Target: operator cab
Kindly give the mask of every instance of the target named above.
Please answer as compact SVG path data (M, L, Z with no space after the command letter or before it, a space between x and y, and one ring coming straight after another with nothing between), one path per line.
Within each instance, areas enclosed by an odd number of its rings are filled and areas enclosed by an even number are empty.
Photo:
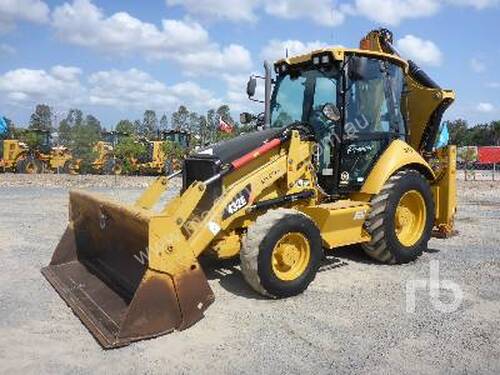
M346 51L343 61L333 59L334 54L323 50L320 55L312 55L312 58L295 64L283 59L274 66L277 75L270 105L270 128L280 128L299 123L308 127L312 132L317 143L317 150L315 160L319 184L329 194L354 192L359 190L379 157L394 139L407 140L406 122L403 110L405 77L403 64L398 60L375 54Z

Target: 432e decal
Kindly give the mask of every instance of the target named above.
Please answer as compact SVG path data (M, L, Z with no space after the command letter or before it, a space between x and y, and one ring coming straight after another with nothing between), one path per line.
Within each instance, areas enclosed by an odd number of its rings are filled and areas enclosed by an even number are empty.
M223 214L223 220L224 220L233 215L245 207L250 203L251 191L251 185L247 185L241 192L237 194L234 198L226 207Z

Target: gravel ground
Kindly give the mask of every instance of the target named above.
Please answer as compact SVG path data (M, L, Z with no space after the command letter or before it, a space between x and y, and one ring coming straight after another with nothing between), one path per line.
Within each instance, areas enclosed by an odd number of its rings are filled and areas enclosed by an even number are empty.
M114 373L312 373L319 374L340 372L345 373L500 373L500 183L476 182L461 183L459 191L460 203L457 224L460 236L447 240L432 240L428 251L416 262L402 266L388 266L374 263L356 247L341 249L328 255L316 280L304 294L294 298L276 301L261 298L246 285L237 266L207 267L206 272L217 299L208 310L204 319L188 330L133 344L122 349L104 351L38 271L47 263L67 223L67 187L82 186L112 195L123 201L133 201L149 178L117 178L112 177L78 176L23 176L1 175L0 182L2 220L0 224L0 373L75 373L79 374ZM463 300L454 312L440 312L428 289L416 292L415 313L409 313L405 293L408 280L429 280L430 267L437 260L442 287L449 286L445 280L455 283L463 294ZM440 300L443 304L454 302L454 295L443 287Z

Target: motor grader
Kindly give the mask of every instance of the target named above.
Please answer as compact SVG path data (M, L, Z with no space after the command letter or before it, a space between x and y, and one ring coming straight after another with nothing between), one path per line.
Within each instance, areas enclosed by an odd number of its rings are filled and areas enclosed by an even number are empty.
M326 48L275 62L275 79L270 64L265 64L265 110L262 116L261 130L207 148L185 159L182 172L158 178L134 204L126 205L82 191L71 191L69 224L48 266L41 271L104 348L111 348L189 327L203 317L204 312L215 299L199 262L200 256L210 253L222 259L240 256L242 275L255 291L271 298L291 297L303 292L314 279L323 257L323 250L360 243L369 256L382 263L397 264L413 261L425 251L432 233L445 237L452 234L455 209L455 146L436 150L434 146L443 112L454 100L454 91L442 89L412 62L403 60L392 46L392 34L386 30L376 30L366 35L358 49ZM172 177L182 175L182 188L179 195L162 207L155 207ZM251 78L247 90L250 97L255 94L256 78Z

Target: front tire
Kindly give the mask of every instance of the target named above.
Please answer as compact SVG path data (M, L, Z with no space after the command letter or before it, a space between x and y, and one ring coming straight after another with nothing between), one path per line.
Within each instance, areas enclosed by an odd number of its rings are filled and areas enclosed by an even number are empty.
M261 294L275 298L281 298L293 296L302 293L314 279L323 256L322 242L319 230L311 219L303 214L291 209L279 209L270 211L259 217L253 225L249 228L240 253L241 266L243 275L252 288Z
M432 192L426 178L414 170L403 170L392 176L386 183L380 193L372 199L372 207L364 226L372 237L370 242L363 244L364 251L371 257L384 263L393 264L411 262L420 256L427 248L432 232L434 222L435 210Z

